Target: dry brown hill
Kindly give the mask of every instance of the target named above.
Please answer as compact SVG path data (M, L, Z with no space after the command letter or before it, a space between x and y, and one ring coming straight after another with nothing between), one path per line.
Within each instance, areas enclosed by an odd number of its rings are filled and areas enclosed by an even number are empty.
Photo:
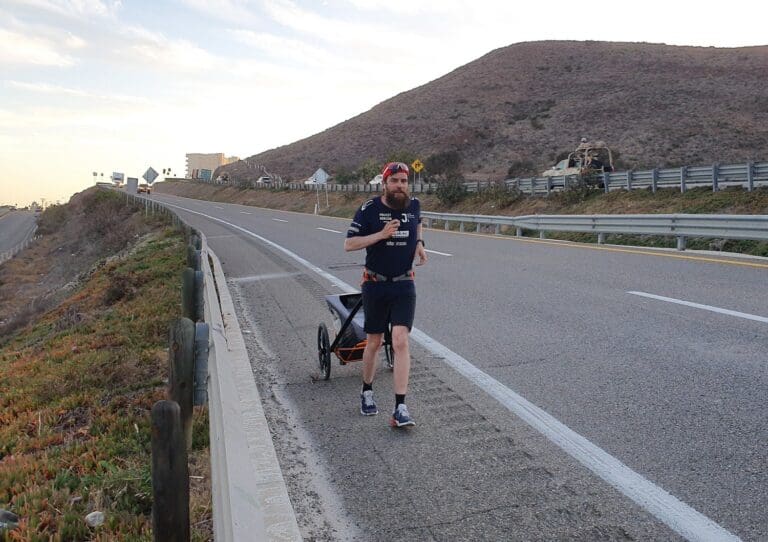
M440 152L457 151L462 158L462 171L468 179L504 179L513 165L513 175L534 174L553 164L558 155L575 147L581 137L605 140L619 155L618 168L670 167L683 164L700 165L768 159L768 46L727 49L671 46L661 44L553 41L521 43L498 49L427 84L398 95L357 116L313 136L248 158L248 164L262 164L285 179L305 179L320 165L333 174L341 168L354 169L369 158L382 162L395 151L407 151L423 159ZM219 169L237 180L252 179L259 175L256 169L241 161Z

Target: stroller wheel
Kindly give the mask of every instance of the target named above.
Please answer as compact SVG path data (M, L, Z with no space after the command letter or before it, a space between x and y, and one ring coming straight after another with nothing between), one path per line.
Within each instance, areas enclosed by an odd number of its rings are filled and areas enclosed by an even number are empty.
M388 369L393 370L394 364L394 355L393 348L391 344L385 344L384 347L386 362Z
M319 369L325 380L329 380L331 365L330 360L331 356L330 349L330 344L328 332L325 323L321 323L318 328L317 343L318 341L318 353Z

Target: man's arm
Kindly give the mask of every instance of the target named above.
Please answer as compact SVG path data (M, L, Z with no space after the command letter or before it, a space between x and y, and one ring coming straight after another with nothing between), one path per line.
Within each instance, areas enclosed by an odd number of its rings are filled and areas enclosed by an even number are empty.
M381 231L365 236L355 236L346 238L344 244L345 251L354 251L366 248L382 240L387 239L392 237L399 227L400 223L399 220L394 219L389 221Z

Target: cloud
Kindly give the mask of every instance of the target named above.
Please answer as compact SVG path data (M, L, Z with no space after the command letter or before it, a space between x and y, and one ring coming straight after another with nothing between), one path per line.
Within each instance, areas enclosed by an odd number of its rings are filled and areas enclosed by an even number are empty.
M98 94L82 90L44 83L31 83L12 80L7 82L8 86L30 92L59 95L80 98L94 99L107 102L112 102L138 104L147 104L151 102L145 98L126 95L118 95Z
M258 13L251 9L248 2L235 0L181 0L183 4L190 8L213 18L230 22L234 22L241 25L249 25L258 22Z
M75 64L75 58L61 51L54 41L41 37L18 33L0 28L0 64L29 64L47 66L67 67Z
M76 18L115 16L123 3L119 0L103 1L99 0L10 0L10 3L51 13Z
M217 57L213 54L187 40L181 39L170 39L162 34L139 27L132 26L122 31L125 36L129 38L131 45L121 51L123 56L143 64L148 63L156 68L171 72L197 73L202 76L211 75L214 70L221 69L226 66L227 61Z
M249 30L240 30L234 29L226 32L237 41L265 54L270 57L284 61L290 61L298 64L314 66L329 65L334 61L329 59L329 53L311 43L267 33L256 32Z

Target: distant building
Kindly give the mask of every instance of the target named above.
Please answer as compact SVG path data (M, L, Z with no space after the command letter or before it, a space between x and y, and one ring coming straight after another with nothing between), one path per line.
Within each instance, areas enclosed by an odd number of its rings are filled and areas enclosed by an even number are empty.
M190 154L186 154L186 178L203 178L206 180L210 180L211 173L221 166L235 162L239 160L237 156L227 157L222 153L211 153L207 154L195 153Z

